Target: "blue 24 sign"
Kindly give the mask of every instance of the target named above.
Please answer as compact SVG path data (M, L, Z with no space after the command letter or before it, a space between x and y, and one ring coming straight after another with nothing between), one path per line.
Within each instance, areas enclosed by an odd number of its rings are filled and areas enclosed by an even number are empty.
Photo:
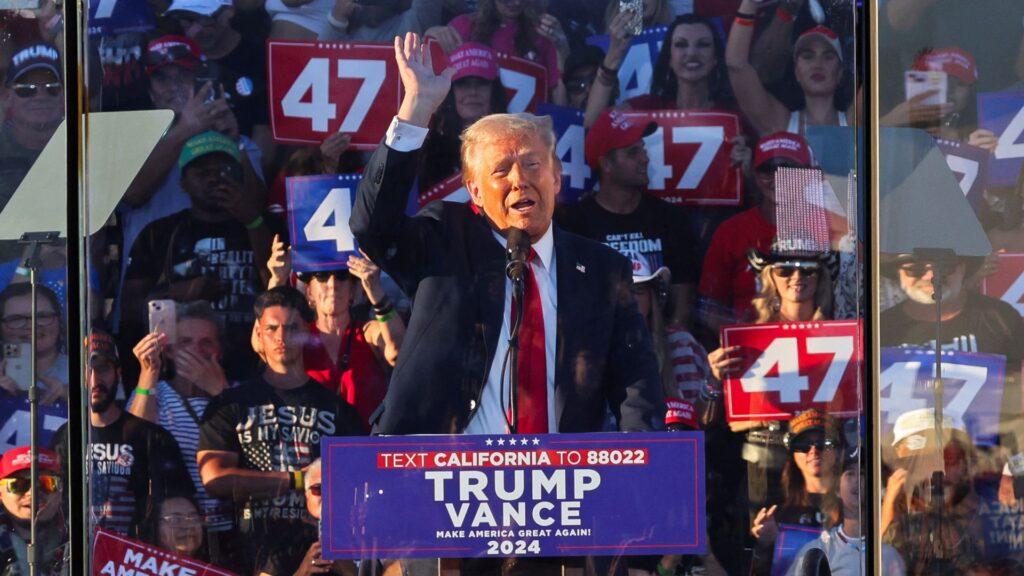
M358 246L349 226L349 220L357 189L361 179L361 175L328 175L318 176L290 177L286 179L289 230L292 241L291 254L293 270L297 272L309 272L347 268L346 263L349 255L358 254Z

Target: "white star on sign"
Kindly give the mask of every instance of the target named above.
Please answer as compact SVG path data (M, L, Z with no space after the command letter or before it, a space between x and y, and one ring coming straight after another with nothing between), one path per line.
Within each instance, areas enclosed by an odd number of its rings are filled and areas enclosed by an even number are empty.
M509 440L509 445L514 446L518 443L517 442L516 439L512 438L510 439Z
M500 438L497 441L498 445L503 446L505 442L504 439Z
M533 441L533 445L537 446L538 445L540 444L540 440L538 438L534 438Z
M489 438L485 440L485 443L487 446L491 446L493 444L493 440Z

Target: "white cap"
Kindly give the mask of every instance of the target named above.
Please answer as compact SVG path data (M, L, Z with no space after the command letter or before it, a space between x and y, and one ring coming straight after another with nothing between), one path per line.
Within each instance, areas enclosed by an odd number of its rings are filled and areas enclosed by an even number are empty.
M165 14L177 11L185 11L210 16L214 15L220 8L224 7L233 6L233 0L173 0L170 6L166 11Z
M894 439L892 445L895 446L901 441L919 433L929 431L935 431L935 412L933 408L922 408L903 413L898 418L893 428ZM943 412L943 431L957 430L966 433L966 427L961 416L954 412ZM913 450L918 450L925 446L921 443L916 443L907 447Z
M671 276L670 270L667 267L663 266L652 272L652 267L648 257L637 251L628 251L622 253L631 260L633 284L638 284L645 283L659 277L666 285L670 284Z

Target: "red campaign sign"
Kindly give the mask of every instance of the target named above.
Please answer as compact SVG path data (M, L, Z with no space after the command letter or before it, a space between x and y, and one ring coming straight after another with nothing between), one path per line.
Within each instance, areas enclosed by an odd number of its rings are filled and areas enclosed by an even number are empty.
M722 330L722 347L741 346L740 355L744 358L735 377L727 378L724 385L727 421L766 420L788 420L798 411L815 408L843 417L858 415L861 407L858 380L862 356L860 321L821 321L728 326Z
M670 203L697 205L739 206L742 201L743 180L740 166L732 166L730 155L733 148L732 139L741 134L740 118L734 113L723 111L687 111L664 110L660 111L631 111L624 114L640 123L655 122L660 128L644 140L650 160L648 171L650 177L649 190Z
M402 87L392 43L303 42L275 40L268 42L268 78L271 125L274 141L287 144L319 144L330 134L336 132L352 133L352 149L371 150L378 146L401 102ZM447 60L437 43L430 44L436 70L445 68Z
M93 567L92 574L98 576L118 576L126 574L143 575L141 574L185 576L235 576L234 573L193 559L178 555L166 550L101 529L97 528L93 548Z
M509 113L524 112L534 113L538 105L548 100L548 73L545 67L535 62L522 58L499 52L496 57L499 68L500 80L505 89L507 104L507 109Z
M432 187L425 191L420 193L418 200L419 209L421 209L429 203L436 200L444 200L454 202L464 202L470 200L469 195L464 185L462 172L457 172L448 178L436 184Z
M1024 254L1016 253L999 253L997 257L997 264L995 272L984 278L981 283L981 290L982 294L1003 300L1012 305L1024 317Z

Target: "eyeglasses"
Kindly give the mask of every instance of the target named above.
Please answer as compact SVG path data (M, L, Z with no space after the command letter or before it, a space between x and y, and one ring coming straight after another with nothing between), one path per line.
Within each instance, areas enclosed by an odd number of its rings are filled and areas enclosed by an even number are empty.
M44 89L49 96L56 97L62 92L63 86L61 82L53 82L44 84L33 84L17 83L12 85L15 94L21 98L29 98L33 97L38 93L40 89Z
M793 441L790 446L792 452L797 453L808 453L812 448L816 448L819 452L824 451L832 451L838 448L837 443L831 439L817 440L804 439Z
M31 317L27 315L20 315L16 314L14 315L4 316L1 320L6 327L16 329L24 328L29 325ZM42 327L53 325L59 317L59 314L55 312L37 312L36 317L36 325Z
M30 490L32 480L28 477L15 477L0 479L0 486L11 494L18 495L24 494ZM60 477L52 475L42 474L38 477L38 483L41 490L45 493L54 493L60 489Z
M819 272L819 267L815 264L802 264L798 265L776 265L772 266L772 273L776 276L783 278L788 278L792 276L798 271L800 271L801 276L808 277L816 276Z
M161 520L171 526L195 525L201 522L201 517L197 514L171 514L167 515L161 516Z
M307 487L306 490L310 492L313 496L321 496L321 484L317 483Z

